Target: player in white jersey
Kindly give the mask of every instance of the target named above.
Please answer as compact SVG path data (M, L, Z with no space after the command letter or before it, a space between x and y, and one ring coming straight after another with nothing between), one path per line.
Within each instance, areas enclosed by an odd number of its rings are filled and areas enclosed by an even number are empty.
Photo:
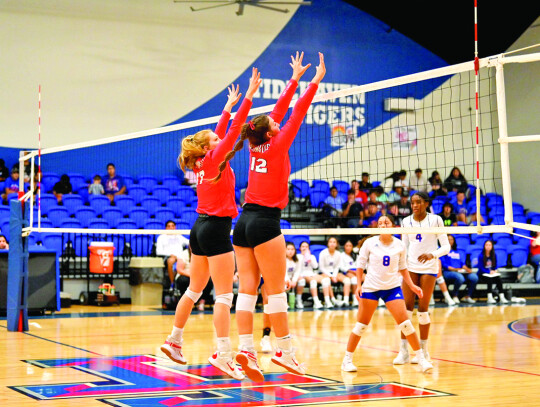
M414 284L407 269L406 248L403 242L390 234L382 234L380 235L366 238L360 250L357 271L359 280L367 266L367 272L364 283L359 285L356 292L360 302L357 318L357 322L350 335L342 365L342 371L353 372L358 370L352 361L354 352L373 315L377 308L379 299L383 299L387 308L394 318L400 329L418 355L418 363L424 373L433 367L425 358L413 325L409 318L403 297L403 293L401 288L402 280L405 285L421 299L423 295L422 289ZM392 215L383 215L378 220L378 228L392 228L395 224Z
M356 290L358 282L356 274L356 254L353 250L353 245L351 241L347 240L343 246L344 250L341 254L341 258L340 273L345 277L349 278L350 282L350 288L347 292L344 285L344 306L349 306L349 298L350 292L352 289L353 297L353 306L358 306L358 301L354 294Z
M304 308L302 300L302 293L305 286L309 283L310 290L313 300L313 306L316 310L322 308L323 306L318 297L318 292L317 288L318 280L318 275L315 271L318 267L318 263L316 258L310 251L309 243L305 241L300 243L300 254L297 255L300 263L300 276L296 288L297 297L296 298L296 308L300 309Z
M403 235L402 238L408 250L408 266L411 274L411 278L414 283L422 288L424 296L418 300L418 317L421 345L424 355L429 361L429 354L427 348L430 327L429 304L434 288L439 270L439 258L449 253L450 245L446 233L434 234L416 233L418 234ZM430 202L429 196L424 192L416 192L411 199L411 203L413 214L405 218L402 223L402 227L414 227L418 228L429 227L445 227L441 217L427 212ZM418 357L410 359L405 337L402 333L400 351L392 363L397 364L414 363L418 363ZM414 309L415 293L403 284L403 292L410 319Z
M325 308L333 308L333 306L341 307L344 303L343 301L339 301L334 297L333 286L341 282L344 286L344 294L348 297L350 292L351 280L342 273L340 273L340 269L342 261L342 257L341 252L338 251L339 243L335 237L330 237L327 242L327 248L322 250L319 255L319 268L320 274L318 278L323 288L323 292L325 301Z

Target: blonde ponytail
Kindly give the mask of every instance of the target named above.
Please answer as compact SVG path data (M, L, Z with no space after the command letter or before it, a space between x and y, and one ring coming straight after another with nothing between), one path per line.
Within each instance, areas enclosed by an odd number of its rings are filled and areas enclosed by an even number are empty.
M202 130L193 135L184 138L181 143L181 151L178 157L178 163L183 171L187 168L192 170L197 160L206 154L205 146L208 146L209 142L209 137L212 132L211 130Z

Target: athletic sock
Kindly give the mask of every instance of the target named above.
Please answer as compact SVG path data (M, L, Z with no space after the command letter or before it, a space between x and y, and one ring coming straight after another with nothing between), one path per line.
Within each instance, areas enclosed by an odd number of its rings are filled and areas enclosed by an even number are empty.
M230 339L229 337L218 337L217 340L217 348L218 352L231 352L231 348Z
M170 336L174 341L181 344L182 342L183 330L185 329L173 326L172 332Z
M242 350L246 350L252 352L253 352L254 348L253 334L246 334L242 335L239 335L239 339L240 349Z
M276 338L276 343L277 341L278 348L286 351L290 351L292 350L292 346L290 334L280 338Z

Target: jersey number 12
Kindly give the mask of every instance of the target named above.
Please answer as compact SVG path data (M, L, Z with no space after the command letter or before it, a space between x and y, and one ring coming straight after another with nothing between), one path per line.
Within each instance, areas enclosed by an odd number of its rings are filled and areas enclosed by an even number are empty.
M262 158L257 159L254 157L252 157L251 162L250 170L260 173L267 173L267 163L265 159L260 159Z

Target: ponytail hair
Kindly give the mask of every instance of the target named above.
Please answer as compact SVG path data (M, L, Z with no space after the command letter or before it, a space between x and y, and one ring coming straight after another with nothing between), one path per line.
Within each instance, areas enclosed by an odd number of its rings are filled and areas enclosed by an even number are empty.
M236 152L240 151L243 147L245 139L248 139L251 145L257 146L263 144L266 140L266 134L269 130L269 120L267 115L259 115L242 126L240 138L235 145L232 151L228 152L223 160L218 167L219 173L211 182L215 183L219 181L227 163L235 156Z
M195 134L184 138L181 143L181 151L178 157L178 164L184 172L186 168L193 169L197 160L206 154L205 146L208 146L209 142L209 136L213 132L210 130L201 130Z

